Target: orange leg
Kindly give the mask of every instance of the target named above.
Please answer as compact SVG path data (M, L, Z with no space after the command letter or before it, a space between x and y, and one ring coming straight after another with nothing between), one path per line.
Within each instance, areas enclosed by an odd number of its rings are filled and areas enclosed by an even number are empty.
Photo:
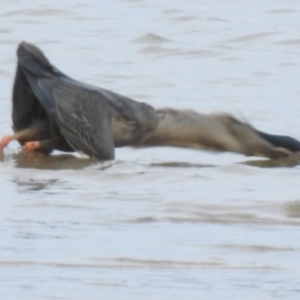
M13 135L8 135L4 136L0 142L0 152L3 151L3 150L11 141L16 139L16 137L17 139L16 134L11 134Z
M26 152L33 152L37 150L42 146L41 143L42 142L36 141L29 141L31 142L26 142L24 148Z

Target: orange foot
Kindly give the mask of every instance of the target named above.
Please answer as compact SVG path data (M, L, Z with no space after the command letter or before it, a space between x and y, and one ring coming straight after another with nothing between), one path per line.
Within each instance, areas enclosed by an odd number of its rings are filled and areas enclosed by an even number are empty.
M41 147L41 143L38 141L33 141L29 142L26 142L24 147L25 151L29 152L33 152L40 148Z
M0 142L0 151L4 151L3 150L12 140L16 139L16 138L15 134L11 135L4 136Z

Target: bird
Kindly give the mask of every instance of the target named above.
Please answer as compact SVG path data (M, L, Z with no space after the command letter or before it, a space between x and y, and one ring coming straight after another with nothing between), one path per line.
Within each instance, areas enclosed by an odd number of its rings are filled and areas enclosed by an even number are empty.
M12 97L13 108L12 117L14 134L5 136L0 143L0 151L12 140L16 140L29 151L35 151L48 154L54 149L68 152L79 151L91 157L101 160L107 160L114 159L114 146L121 146L133 142L148 131L153 129L156 125L157 120L152 107L143 103L139 103L110 91L82 83L72 79L61 72L51 64L42 51L32 43L21 42L17 50L18 61Z
M17 51L17 66L12 95L12 120L14 133L3 137L0 143L0 153L13 140L17 140L24 149L29 152L40 152L47 155L56 150L67 152L77 151L97 160L111 160L115 158L115 148L125 146L143 147L156 146L172 146L207 150L223 152L228 151L253 156L261 156L273 159L290 156L300 150L300 142L293 137L266 133L255 128L247 122L243 122L228 113L219 113L203 114L192 110L167 108L155 109L151 105L131 99L114 92L78 81L63 73L52 64L45 55L36 45L24 41L19 44Z

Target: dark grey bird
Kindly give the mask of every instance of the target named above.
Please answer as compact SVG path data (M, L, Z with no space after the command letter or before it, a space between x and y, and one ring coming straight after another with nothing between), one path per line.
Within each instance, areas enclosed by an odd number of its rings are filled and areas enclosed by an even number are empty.
M222 151L228 151L272 158L286 157L300 150L300 142L288 136L273 135L260 131L228 114L202 114L190 110L160 109L156 110L149 105L128 98L113 92L77 81L66 75L53 66L40 49L29 43L21 42L17 50L18 61L13 91L13 109L12 114L14 134L5 136L0 143L0 152L12 140L17 140L28 151L34 151L48 154L54 149L68 152L77 151L82 152L91 157L101 160L114 159L114 147L129 146L174 146Z
M31 150L48 153L55 149L63 151L79 151L97 159L106 160L114 158L114 147L133 143L156 126L157 120L153 108L148 105L134 101L130 99L112 92L76 81L62 73L50 63L40 49L30 43L22 42L19 46L17 52L18 62L13 92L13 111L12 115L14 135L4 137L0 145L3 149L10 140L16 139L30 151Z

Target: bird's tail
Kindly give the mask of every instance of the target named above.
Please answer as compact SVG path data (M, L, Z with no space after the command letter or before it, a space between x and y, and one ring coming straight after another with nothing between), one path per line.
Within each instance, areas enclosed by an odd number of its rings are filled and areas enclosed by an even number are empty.
M300 150L300 141L288 136L278 135L269 134L255 129L256 132L264 139L273 145L273 146L278 147L285 148L293 152L299 152Z

